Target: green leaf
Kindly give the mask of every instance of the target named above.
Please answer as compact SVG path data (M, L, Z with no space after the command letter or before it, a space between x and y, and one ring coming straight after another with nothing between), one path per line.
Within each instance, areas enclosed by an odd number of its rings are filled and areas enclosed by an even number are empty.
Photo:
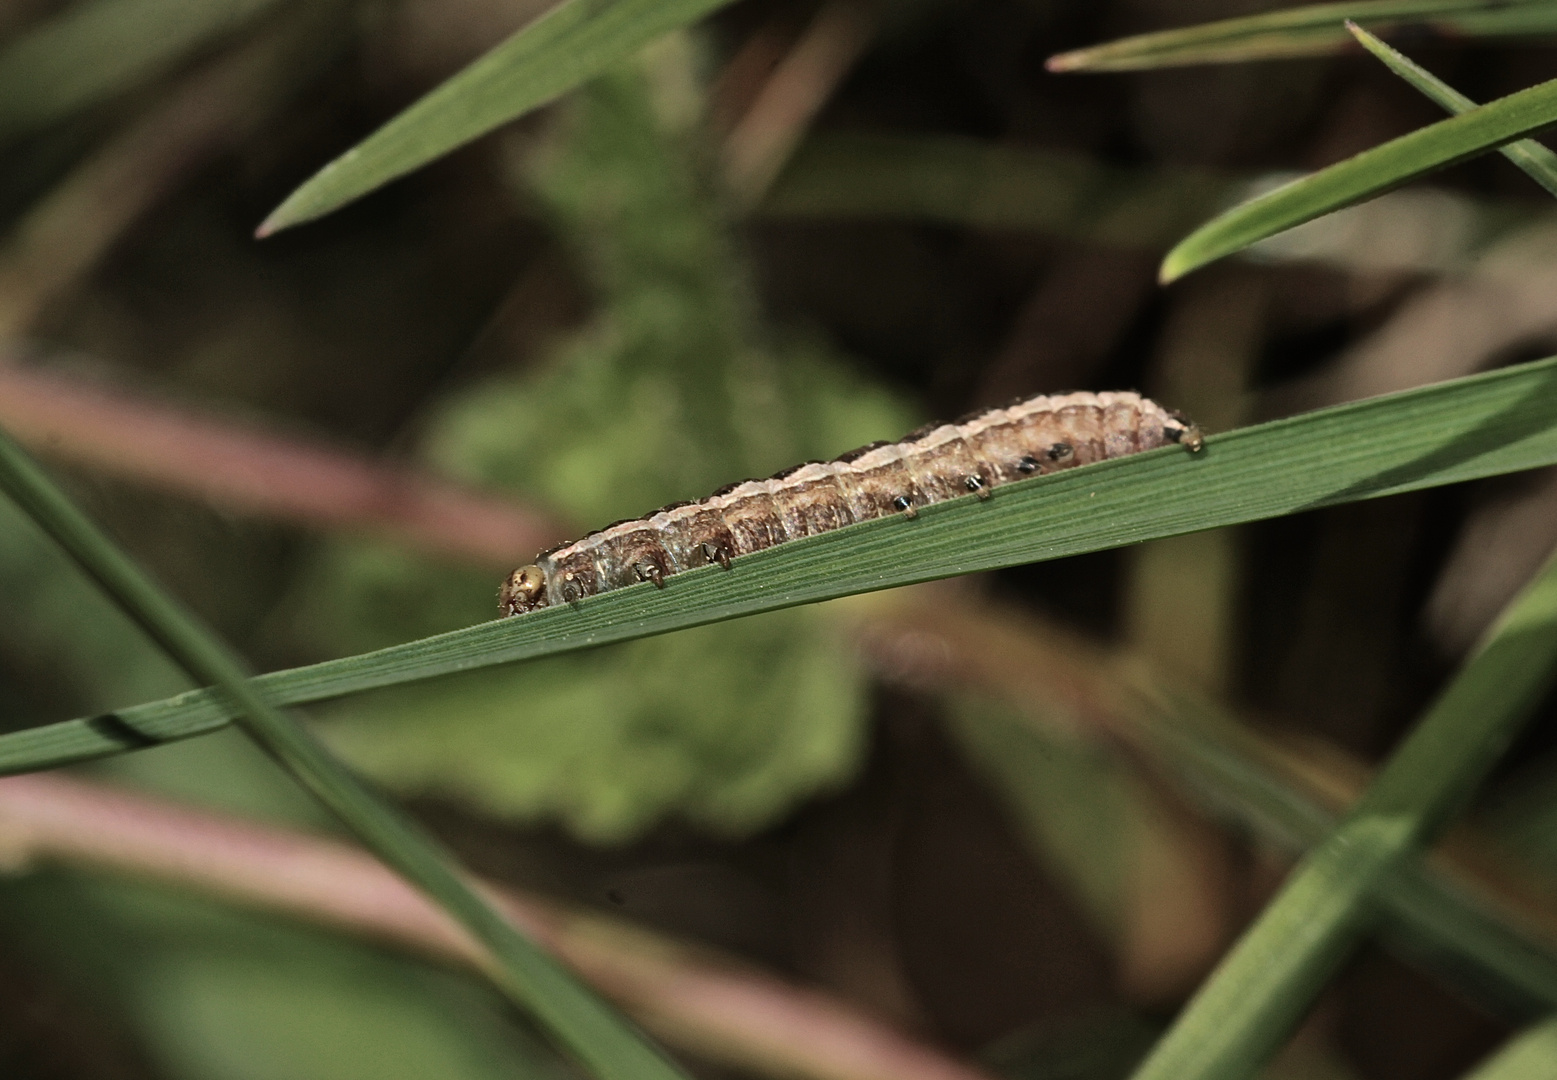
M1467 663L1390 758L1344 822L1303 859L1276 896L1187 1006L1135 1076L1135 1080L1231 1080L1252 1076L1286 1039L1328 979L1375 921L1374 892L1420 851L1472 795L1557 675L1557 563L1554 559L1510 605L1475 657Z
M1212 436L1201 456L1170 447L1002 487L985 503L972 496L924 508L915 521L881 518L741 557L729 572L713 566L675 575L659 590L645 583L574 604L495 621L361 655L264 675L254 680L274 702L293 705L492 665L551 655L810 602L1113 547L1136 542L1557 463L1557 357ZM232 709L206 689L162 701L0 736L0 774L31 771L201 734L228 723Z
M731 0L567 0L482 56L327 166L290 195L259 227L261 237L324 215L567 92L664 33L691 24Z
M274 5L277 0L95 0L76 4L61 15L38 26L0 50L0 139L15 136L61 119L72 112L108 98L162 72L213 39L233 31Z
M1367 198L1425 174L1509 143L1557 123L1557 80L1534 86L1375 147L1246 203L1208 222L1176 246L1163 261L1160 276L1165 283L1272 235Z
M1131 37L1054 56L1046 64L1051 71L1114 71L1319 55L1344 51L1351 43L1342 24L1348 19L1364 23L1381 34L1408 32L1418 38L1437 36L1452 38L1535 35L1557 30L1557 5L1547 0L1525 0L1511 4L1485 0L1357 0L1350 2L1310 5Z
M1346 27L1356 39L1395 73L1449 112L1458 115L1477 107L1475 102L1451 87L1372 34L1349 21ZM1535 140L1522 140L1504 146L1500 152L1550 193L1557 197L1557 154Z

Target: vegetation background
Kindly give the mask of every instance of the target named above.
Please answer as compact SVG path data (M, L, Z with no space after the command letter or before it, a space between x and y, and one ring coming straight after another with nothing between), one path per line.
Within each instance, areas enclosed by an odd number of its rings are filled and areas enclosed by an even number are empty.
M490 619L500 575L556 540L751 476L1034 392L1139 387L1216 431L1535 359L1557 343L1557 222L1545 192L1496 155L1280 236L1164 288L1157 263L1192 228L1239 199L1440 119L1442 110L1364 52L1147 71L1055 74L1045 58L1117 37L1274 8L1241 0L743 0L632 55L576 91L328 217L256 242L254 226L318 168L547 8L539 0L2 0L0 16L0 420L129 551L263 671L359 653ZM1127 1076L1196 987L1557 543L1557 483L1538 470L779 612L330 701L309 714L329 746L412 809L477 872L516 891L533 929L703 1077L1097 1080ZM581 1075L517 1013L455 962L438 928L396 919L315 805L236 730L0 784L0 1072L22 1078L479 1078ZM1269 1075L1420 1080L1461 1076L1557 1000L1518 992L1444 948L1383 935L1341 969ZM0 506L0 723L10 732L178 693L184 678L9 502ZM1557 950L1557 750L1545 701L1434 865L1528 939ZM1557 75L1557 55L1542 38L1466 40L1421 31L1395 41L1473 100L1495 99ZM1523 1071L1497 1076L1557 1075L1550 1047Z

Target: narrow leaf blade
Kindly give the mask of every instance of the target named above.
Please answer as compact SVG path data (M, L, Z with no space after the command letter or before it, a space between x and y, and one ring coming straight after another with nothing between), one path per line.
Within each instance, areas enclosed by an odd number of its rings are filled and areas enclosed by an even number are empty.
M565 93L662 34L692 23L732 0L566 0L462 70L324 168L290 195L261 225L257 235L264 236L326 214Z
M1358 41L1396 74L1452 114L1459 115L1476 107L1476 103L1447 84L1372 34L1349 21L1346 27ZM1521 140L1503 147L1500 152L1552 195L1557 196L1557 154L1535 140Z
M1557 5L1545 0L1530 0L1510 5L1478 0L1356 0L1305 6L1134 36L1053 56L1046 66L1054 72L1136 70L1193 64L1220 63L1320 55L1343 51L1352 45L1342 25L1348 19L1364 23L1383 35L1409 29L1414 36L1475 37L1548 33L1557 28Z
M1557 80L1534 86L1380 145L1239 206L1205 224L1176 246L1163 262L1160 275L1165 283L1279 232L1363 200L1418 177L1524 137L1557 122Z

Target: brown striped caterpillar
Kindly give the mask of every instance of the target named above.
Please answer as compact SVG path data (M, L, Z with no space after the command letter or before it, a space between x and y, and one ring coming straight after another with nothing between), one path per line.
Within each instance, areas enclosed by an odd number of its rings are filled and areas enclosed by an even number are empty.
M646 517L619 522L537 556L535 563L516 569L498 593L500 613L514 615L647 581L663 588L666 576L714 563L728 570L734 558L795 539L894 514L913 519L919 507L970 494L988 498L993 488L1029 477L1178 443L1195 452L1204 445L1199 429L1186 418L1130 391L1033 397L944 424L928 424L897 442L869 444L829 462L807 462L764 480L749 480L727 486L701 501L672 504Z

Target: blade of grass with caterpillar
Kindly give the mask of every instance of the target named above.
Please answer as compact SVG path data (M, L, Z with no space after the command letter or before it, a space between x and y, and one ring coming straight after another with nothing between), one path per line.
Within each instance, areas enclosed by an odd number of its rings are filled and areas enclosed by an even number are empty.
M1557 357L1237 430L1211 438L1202 456L1171 447L1005 486L983 503L974 496L924 507L915 520L879 519L784 544L738 559L730 571L710 566L672 576L660 590L649 583L348 658L260 676L256 681L274 703L296 704L590 647L842 596L1115 547L1147 540L1557 463ZM229 721L233 711L209 690L195 690L166 700L0 736L0 774L22 772L118 753L217 729Z

